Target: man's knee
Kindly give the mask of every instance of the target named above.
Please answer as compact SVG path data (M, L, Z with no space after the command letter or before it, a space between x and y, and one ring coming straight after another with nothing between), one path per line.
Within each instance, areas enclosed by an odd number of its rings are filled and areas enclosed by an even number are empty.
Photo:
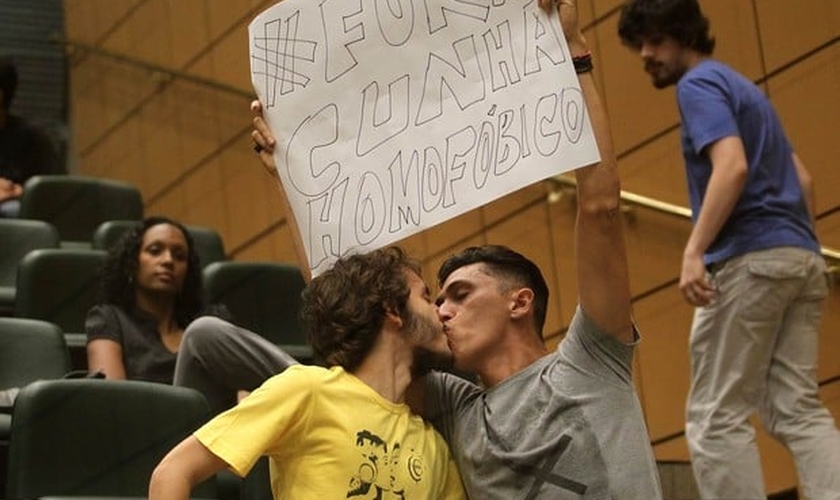
M231 328L231 324L219 318L211 316L203 316L196 319L189 324L185 330L181 348L182 350L186 349L199 354L205 346L212 345L225 335L226 330Z

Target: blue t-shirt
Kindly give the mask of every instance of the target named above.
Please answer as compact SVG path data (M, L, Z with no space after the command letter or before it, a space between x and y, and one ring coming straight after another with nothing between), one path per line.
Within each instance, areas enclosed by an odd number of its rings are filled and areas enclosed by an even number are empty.
M753 251L784 246L802 247L818 253L819 249L792 158L792 149L785 135L779 119L766 96L752 82L722 63L710 59L702 61L684 75L677 84L677 98L682 121L681 139L693 216L696 221L712 170L707 147L718 140L732 136L740 137L744 145L748 166L748 176L744 190L730 216L706 252L705 261L707 265Z

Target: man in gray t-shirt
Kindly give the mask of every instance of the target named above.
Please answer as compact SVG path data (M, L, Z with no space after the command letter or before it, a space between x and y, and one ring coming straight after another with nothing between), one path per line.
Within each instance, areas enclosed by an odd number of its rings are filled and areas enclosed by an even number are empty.
M662 497L642 411L631 380L632 355L638 336L632 323L627 262L619 204L619 181L607 118L594 85L590 52L580 31L574 0L539 0L541 8L557 9L579 80L602 161L576 171L578 212L575 234L579 306L565 339L555 353L549 353L541 338L548 302L548 287L536 264L504 246L471 247L449 258L439 269L438 312L458 369L479 375L483 388L448 374L431 374L412 396L411 403L436 425L447 440L458 463L468 494L473 500L568 499L611 499L650 500Z
M640 407L631 379L632 346L622 343L599 329L582 311L578 310L566 337L555 352L544 356L520 371L486 390L451 374L434 374L427 379L426 415L445 437L459 465L465 485L472 498L491 499L610 499L653 499L661 497L656 469Z

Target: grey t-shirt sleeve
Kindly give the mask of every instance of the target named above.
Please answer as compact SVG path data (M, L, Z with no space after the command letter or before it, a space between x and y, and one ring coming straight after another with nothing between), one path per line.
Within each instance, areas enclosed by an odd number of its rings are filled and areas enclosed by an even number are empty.
M87 342L97 339L109 339L121 344L123 342L120 324L112 305L101 304L92 307L88 312L85 321L85 332L87 336Z
M581 371L588 373L597 379L622 385L632 385L632 362L634 350L640 339L639 334L634 323L634 342L630 344L625 344L602 330L590 319L582 309L578 306L565 339L558 345L558 354L570 365Z

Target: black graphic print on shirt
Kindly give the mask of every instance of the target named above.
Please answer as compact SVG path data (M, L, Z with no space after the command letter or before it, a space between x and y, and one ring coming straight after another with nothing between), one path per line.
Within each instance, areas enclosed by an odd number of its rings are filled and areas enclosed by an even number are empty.
M355 446L360 452L361 463L354 475L350 478L347 498L382 500L398 499L402 500L411 499L405 495L407 485L403 483L409 478L418 484L423 478L424 470L423 458L409 450L406 454L399 442L390 445L377 435L367 430L363 430L356 433Z

